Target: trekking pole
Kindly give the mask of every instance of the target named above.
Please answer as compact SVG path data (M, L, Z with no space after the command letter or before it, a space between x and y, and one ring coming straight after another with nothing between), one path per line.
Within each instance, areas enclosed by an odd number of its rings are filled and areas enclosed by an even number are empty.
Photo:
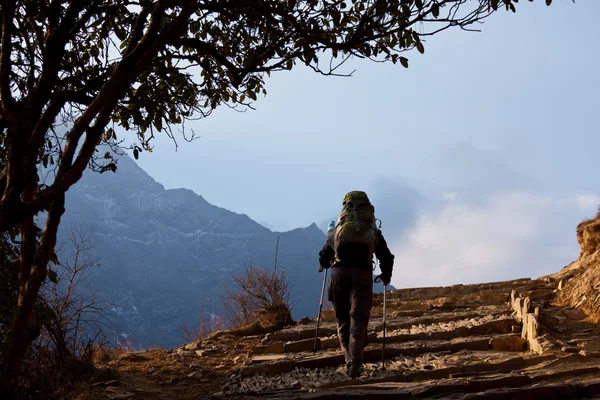
M385 351L386 329L386 300L387 284L384 283L383 300L383 329L382 352L382 370L386 370L385 361ZM376 284L377 283L382 282L381 276L377 276L375 279Z
M325 288L327 277L328 269L329 268L325 269L325 273L322 286L322 291L320 299L319 309L318 313L317 326L315 331L315 335L313 347L313 353L317 352L317 347L318 331L320 323L322 307L323 307L323 303Z
M386 329L386 296L387 286L388 285L384 284L383 301L383 332L382 353L382 370L386 370L385 361L385 351Z

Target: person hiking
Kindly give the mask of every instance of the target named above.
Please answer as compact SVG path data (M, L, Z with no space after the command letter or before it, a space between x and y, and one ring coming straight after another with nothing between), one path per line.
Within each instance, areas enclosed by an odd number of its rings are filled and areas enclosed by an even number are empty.
M363 352L367 342L367 331L372 305L373 284L372 280L373 262L373 253L380 262L381 275L379 276L385 285L390 284L394 260L394 256L390 251L380 229L377 228L374 213L374 208L364 191L352 191L345 195L342 205L342 210L335 225L329 229L326 242L319 254L320 271L324 268L331 268L331 273L328 296L333 305L337 323L340 345L345 358L348 375L353 378L360 376L363 362Z

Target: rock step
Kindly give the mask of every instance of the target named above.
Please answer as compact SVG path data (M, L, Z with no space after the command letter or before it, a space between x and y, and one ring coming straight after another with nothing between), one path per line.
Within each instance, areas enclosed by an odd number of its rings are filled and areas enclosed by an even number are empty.
M457 310L461 310L486 306L502 304L510 297L510 293L504 294L505 293L486 297L479 296L459 297L443 297L432 300L399 300L395 301L389 300L386 306L392 312L395 310L407 310L412 311L423 310L423 311L435 309L448 311ZM382 302L373 298L373 306L375 311L382 307Z
M462 327L449 331L425 332L421 333L411 334L386 335L386 343L398 343L414 341L437 340L450 340L455 338L470 337L481 335L498 334L505 334L514 333L514 327L520 328L513 318L509 319L495 320L483 324L467 327ZM527 341L523 338L519 351ZM382 343L383 337L379 336L377 341Z
M441 297L448 297L454 295L479 294L505 292L509 294L512 289L522 292L533 290L556 288L556 283L552 282L550 283L542 281L522 280L511 281L485 284L463 285L459 285L444 287L432 287L418 288L396 289L387 293L388 299L392 300L396 299L409 300L429 300ZM381 293L377 293L373 296L379 300L383 297Z
M438 340L416 341L401 343L391 343L386 346L385 353L387 359L402 355L414 356L426 353L457 352L464 350L473 351L484 351L499 347L498 342L512 342L521 335L517 334L507 334L505 335L490 335L474 337L457 338L450 340ZM327 354L323 354L301 358L299 357L247 366L241 369L241 375L246 376L251 376L258 373L269 374L277 374L291 371L296 367L302 367L310 369L335 366L345 363L344 358L341 352L331 352ZM382 350L380 345L370 345L364 350L364 362L375 362L381 359Z
M393 319L386 322L386 331L392 331L398 329L409 329L413 326L426 325L431 325L472 319L483 316L481 314L473 313L461 313L454 316L450 315L445 316L423 317L408 319L399 319L403 322L397 322ZM490 321L489 323L497 323L510 326L520 326L519 322L514 319L507 311L487 315L494 317L504 316L504 318ZM373 321L374 325L370 330L377 332L381 332L383 329L383 325L377 321ZM486 325L487 323L482 324L478 326ZM314 336L314 328L312 331Z
M455 315L461 313L470 314L476 316L494 315L509 312L512 310L503 302L500 304L487 305L481 306L479 305L473 308L461 309L457 311L447 310L437 308L425 310L406 310L401 308L397 309L393 307L387 307L388 309L387 314L388 320L396 318L407 318L430 317L440 317L450 315ZM382 307L373 307L371 314L371 318L382 318Z
M553 294L555 289L554 287L544 287L536 289L524 290L508 289L497 292L483 293L473 293L465 295L441 296L430 299L411 299L388 297L386 306L392 310L396 309L407 310L427 310L436 309L449 310L471 308L481 306L502 304L508 300L512 291L519 293L524 297L529 297L533 300L535 300L549 296ZM373 304L375 308L382 306L382 296L374 296L373 300ZM531 289L529 288L517 288L520 289Z
M260 397L273 400L278 399L314 400L350 398L365 399L412 399L435 398L470 399L571 399L596 396L600 393L600 380L596 379L582 382L560 383L551 383L547 381L562 379L566 377L580 377L598 374L600 367L588 367L572 368L567 371L556 371L547 373L544 377L537 377L522 373L515 373L507 375L495 374L472 379L459 378L455 379L432 380L425 382L386 382L361 384L359 380L353 380L353 384L346 386L340 386L334 389L319 389L313 393L286 392L282 397L282 393L264 394Z

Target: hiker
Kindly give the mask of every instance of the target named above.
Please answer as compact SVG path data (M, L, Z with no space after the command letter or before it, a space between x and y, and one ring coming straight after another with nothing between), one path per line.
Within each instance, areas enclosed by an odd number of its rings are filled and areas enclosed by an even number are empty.
M353 191L345 194L342 211L334 227L329 230L328 239L319 254L319 263L322 269L331 267L331 275L328 296L333 305L338 327L338 336L345 359L348 375L353 378L360 376L363 360L363 352L367 342L367 331L372 305L373 253L380 262L381 275L379 276L385 285L390 283L393 268L394 256L388 248L381 231L376 225L374 210L365 192Z

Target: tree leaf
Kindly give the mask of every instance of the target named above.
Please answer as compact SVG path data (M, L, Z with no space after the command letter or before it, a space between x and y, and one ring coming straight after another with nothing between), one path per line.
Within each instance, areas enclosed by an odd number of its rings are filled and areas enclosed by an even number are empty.
M416 46L417 50L422 54L423 54L425 50L424 51L424 47L422 43L421 42L417 42L415 46Z
M403 67L408 68L409 64L408 63L408 59L404 57L400 57L400 62Z
M56 272L50 269L47 272L47 276L50 281L55 284L59 283L58 282L58 277Z
M553 0L546 0L546 5L549 6L551 5L552 1Z
M58 258L55 252L53 251L52 250L48 258L49 261L57 265L60 265Z
M439 5L436 3L434 3L431 8L432 15L436 18L439 16L440 8L439 10Z
M134 158L137 160L139 157L139 152L137 148L134 148L133 151Z

